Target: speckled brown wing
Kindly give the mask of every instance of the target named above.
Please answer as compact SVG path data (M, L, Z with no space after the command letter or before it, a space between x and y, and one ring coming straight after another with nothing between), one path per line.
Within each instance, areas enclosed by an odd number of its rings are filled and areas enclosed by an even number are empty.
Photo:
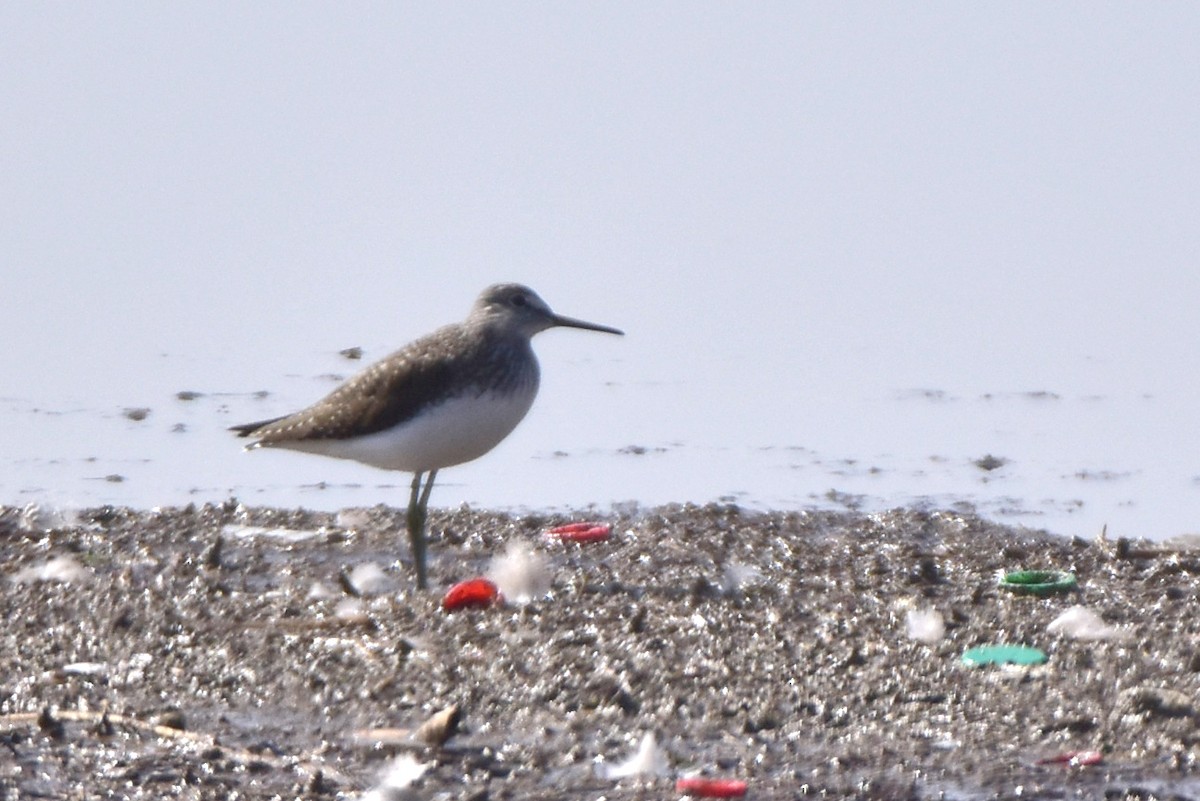
M288 416L232 427L242 437L253 437L262 445L317 439L342 439L376 433L407 421L433 402L452 396L457 390L450 354L462 353L453 346L461 339L454 325L411 344L369 367L314 405Z

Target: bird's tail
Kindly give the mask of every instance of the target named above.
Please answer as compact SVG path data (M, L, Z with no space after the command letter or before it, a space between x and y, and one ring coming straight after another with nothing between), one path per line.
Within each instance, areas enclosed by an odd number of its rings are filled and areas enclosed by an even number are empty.
M283 419L283 416L256 422L231 426L228 430L236 432L239 437L249 437L259 430Z

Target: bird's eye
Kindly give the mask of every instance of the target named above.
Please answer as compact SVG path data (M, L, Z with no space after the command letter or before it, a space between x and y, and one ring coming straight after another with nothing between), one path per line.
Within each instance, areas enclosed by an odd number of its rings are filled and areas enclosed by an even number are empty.
M521 294L518 294L512 297L512 304L517 307L523 307L526 305L527 299L525 295Z

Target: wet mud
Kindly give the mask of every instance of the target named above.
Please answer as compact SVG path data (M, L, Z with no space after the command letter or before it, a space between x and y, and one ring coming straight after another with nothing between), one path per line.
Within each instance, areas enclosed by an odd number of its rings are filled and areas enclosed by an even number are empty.
M436 799L678 798L675 781L693 774L746 781L748 799L1200 798L1200 552L1158 543L1067 539L946 512L758 514L726 506L676 506L577 516L509 516L463 509L431 511L430 592L414 590L401 510L380 507L332 514L228 504L144 511L107 507L70 514L0 507L0 616L0 798L340 799L357 797ZM450 584L490 572L516 541L545 566L528 602L446 612L440 602ZM1078 583L1069 591L1044 596L1010 593L997 579L1019 569L1071 571ZM991 643L1041 648L1047 662L1033 667L966 666L963 651ZM580 543L550 541L546 529L577 518L612 524L609 539ZM1079 604L1101 617L1105 629L1075 636L1047 629L1062 613ZM403 789L382 793L378 784L400 754L419 767ZM934 612L940 625L914 639L907 626L916 611ZM621 763L652 739L655 755L642 766ZM438 734L415 730L440 711L444 724Z

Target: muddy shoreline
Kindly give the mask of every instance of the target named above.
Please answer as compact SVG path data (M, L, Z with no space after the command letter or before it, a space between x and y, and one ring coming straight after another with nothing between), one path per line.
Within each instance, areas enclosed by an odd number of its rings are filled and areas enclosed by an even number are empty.
M0 644L0 798L356 798L373 789L396 754L410 754L424 773L394 797L429 799L676 798L675 780L691 773L746 780L749 798L1198 798L1200 791L1200 552L1145 542L1087 541L1004 527L965 514L906 510L870 515L837 512L751 513L729 506L672 506L578 517L612 524L610 539L586 544L551 542L543 532L573 517L431 510L430 592L414 591L400 510L384 507L330 513L243 507L234 503L143 511L109 507L68 514L0 507L3 635ZM515 541L546 566L548 591L529 601L446 613L441 595L452 583L486 573ZM1073 571L1078 587L1046 597L1016 595L999 586L998 576L1018 568ZM963 651L992 642L1036 646L1048 655L1044 666L964 667ZM461 727L441 746L410 740L380 743L373 729L411 729L452 705L462 711ZM1096 612L1120 636L1084 641L1046 630L1051 621L1076 604ZM605 772L628 757L649 732L658 742L663 773L612 779ZM909 637L906 616L913 609L937 611L945 634L929 644ZM1086 765L1062 761L1072 753L1096 754Z

